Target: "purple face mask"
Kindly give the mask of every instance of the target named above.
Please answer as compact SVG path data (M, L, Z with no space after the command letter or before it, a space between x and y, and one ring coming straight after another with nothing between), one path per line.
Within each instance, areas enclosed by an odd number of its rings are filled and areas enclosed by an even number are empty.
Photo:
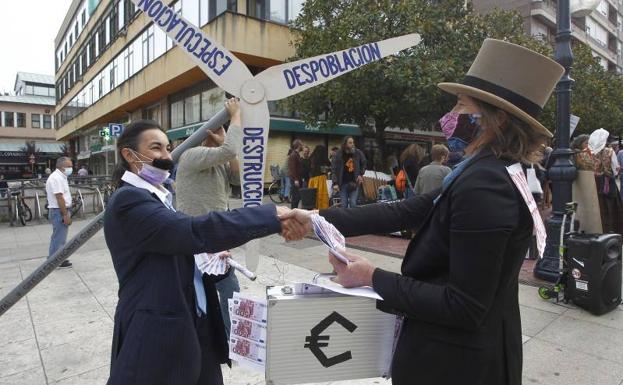
M442 117L439 121L442 131L448 140L453 134L457 126L459 114L454 112L449 112Z
M140 160L137 153L132 150L133 155L135 156L138 162L142 163L142 168L138 171L137 175L149 183L156 186L161 185L170 175L169 171L154 167L148 162ZM141 154L140 155L148 159L153 163L153 159L150 158Z

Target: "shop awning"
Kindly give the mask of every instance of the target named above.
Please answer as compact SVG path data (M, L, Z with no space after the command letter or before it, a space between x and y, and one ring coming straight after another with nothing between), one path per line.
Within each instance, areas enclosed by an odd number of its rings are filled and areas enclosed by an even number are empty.
M314 127L307 125L302 120L272 117L270 120L270 130L272 131L305 133L312 134L323 134L345 136L360 136L362 133L358 125L348 124L341 124L336 127ZM166 131L170 140L176 140L189 137L206 122L202 122Z
M35 144L39 152L46 153L63 153L63 145L66 143L58 142L47 142L35 141Z
M26 139L10 139L2 139L2 142L0 142L0 151L5 152L23 152L27 145L30 140ZM45 141L35 140L35 147L38 153L63 153L62 148L65 143L63 142L49 141Z

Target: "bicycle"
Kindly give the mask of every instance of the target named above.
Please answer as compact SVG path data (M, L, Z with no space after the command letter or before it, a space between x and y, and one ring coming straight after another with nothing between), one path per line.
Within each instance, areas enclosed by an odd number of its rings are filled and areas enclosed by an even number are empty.
M72 195L72 206L69 210L70 216L72 218L79 212L82 207L84 203L83 199L81 195L81 194L76 193ZM49 220L49 206L47 202L44 207L46 211L44 215L43 216L47 219Z
M272 183L268 186L268 195L271 201L276 204L283 203L285 200L285 198L282 191L280 167L277 165L271 165L270 168L271 175L273 179Z
M28 222L32 220L32 211L26 203L23 196L21 191L17 190L18 191L10 191L10 197L14 198L14 202L11 206L11 209L14 211L11 216L11 226L13 226L15 222L19 221L23 227Z

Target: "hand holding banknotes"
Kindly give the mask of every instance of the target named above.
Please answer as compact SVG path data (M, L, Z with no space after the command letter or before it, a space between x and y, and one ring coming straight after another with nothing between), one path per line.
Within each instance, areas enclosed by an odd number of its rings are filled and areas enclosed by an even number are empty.
M333 280L336 282L347 288L367 286L372 286L372 279L375 268L368 260L362 257L343 251L341 254L345 256L350 262L346 264L340 260L329 251L329 261L337 274L337 277Z

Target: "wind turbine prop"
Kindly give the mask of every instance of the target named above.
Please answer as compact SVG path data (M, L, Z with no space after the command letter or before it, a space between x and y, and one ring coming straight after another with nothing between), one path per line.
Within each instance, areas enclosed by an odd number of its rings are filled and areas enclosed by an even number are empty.
M242 112L243 140L239 158L243 207L260 206L263 196L263 180L270 119L268 101L279 100L293 95L357 69L366 64L374 62L418 44L422 40L418 34L409 34L347 49L270 67L254 77L245 64L225 48L160 0L130 0L141 10L179 46L208 76L218 87L239 98ZM62 248L56 252L0 301L0 316L16 303L103 227L104 212L98 215ZM228 121L228 113L224 108L214 116L173 151L172 156L175 161L186 149L200 144L207 136L207 130L215 130ZM256 271L259 261L258 244L254 240L247 243L246 264L249 270Z

